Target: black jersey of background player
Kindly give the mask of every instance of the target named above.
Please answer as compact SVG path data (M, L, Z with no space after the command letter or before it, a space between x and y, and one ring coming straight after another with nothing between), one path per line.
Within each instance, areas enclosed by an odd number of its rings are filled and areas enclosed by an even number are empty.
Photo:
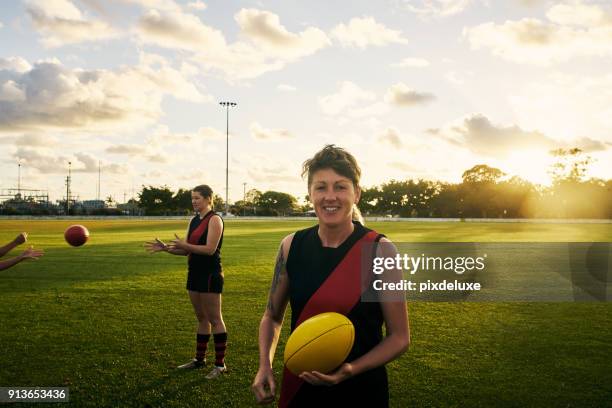
M223 239L223 230L218 245L215 251L212 255L205 255L193 253L189 256L188 265L189 271L204 271L216 273L222 273L221 256L221 250ZM189 235L207 218L211 218L214 216L218 216L221 218L218 214L213 211L208 212L204 218L200 218L199 214L195 215L190 222L189 227ZM208 226L206 230L199 239L197 245L205 245L207 240L208 231L210 227Z

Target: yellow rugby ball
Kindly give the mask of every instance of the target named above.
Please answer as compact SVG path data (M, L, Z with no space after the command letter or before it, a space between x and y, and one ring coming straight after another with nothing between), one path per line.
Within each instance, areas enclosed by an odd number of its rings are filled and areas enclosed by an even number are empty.
M316 315L302 322L293 332L289 338L284 351L284 362L286 366L293 374L298 375L305 371L317 371L323 373L329 373L344 362L353 346L355 333L354 325L347 317L338 313L328 312Z

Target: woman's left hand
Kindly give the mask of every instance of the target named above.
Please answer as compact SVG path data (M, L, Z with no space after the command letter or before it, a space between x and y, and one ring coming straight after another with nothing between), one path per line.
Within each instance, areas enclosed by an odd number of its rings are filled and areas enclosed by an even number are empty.
M186 241L182 239L175 233L175 239L171 240L170 243L171 241L170 247L172 248L185 250L187 249L187 245Z
M351 363L345 363L335 371L331 373L326 375L316 371L308 372L304 372L299 375L300 378L309 383L313 385L322 386L320 385L330 386L335 385L353 376L353 369Z

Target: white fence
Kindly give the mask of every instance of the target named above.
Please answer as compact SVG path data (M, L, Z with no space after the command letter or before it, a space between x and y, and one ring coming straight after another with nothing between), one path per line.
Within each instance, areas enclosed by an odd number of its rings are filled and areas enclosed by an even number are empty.
M461 222L484 223L534 223L565 224L608 224L612 223L612 219L526 219L514 218L510 219L496 218L410 218L375 217L365 217L366 222ZM0 216L0 220L110 220L141 221L164 220L188 220L192 217L186 216L152 216L150 217L142 216L36 216ZM226 221L263 221L270 222L291 220L292 221L315 221L316 217L269 217L249 216L241 217L233 216L225 218Z

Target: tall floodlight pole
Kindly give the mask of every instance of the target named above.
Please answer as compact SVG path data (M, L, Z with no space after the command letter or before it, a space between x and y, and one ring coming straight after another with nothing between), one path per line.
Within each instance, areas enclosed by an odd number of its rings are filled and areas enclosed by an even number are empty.
M235 107L238 103L227 101L223 101L219 104L226 108L226 188L225 211L226 217L229 211L228 196L229 189L228 184L229 155L229 107Z
M19 161L18 166L18 196L20 200L21 198L21 175L21 171L20 173L21 165Z

